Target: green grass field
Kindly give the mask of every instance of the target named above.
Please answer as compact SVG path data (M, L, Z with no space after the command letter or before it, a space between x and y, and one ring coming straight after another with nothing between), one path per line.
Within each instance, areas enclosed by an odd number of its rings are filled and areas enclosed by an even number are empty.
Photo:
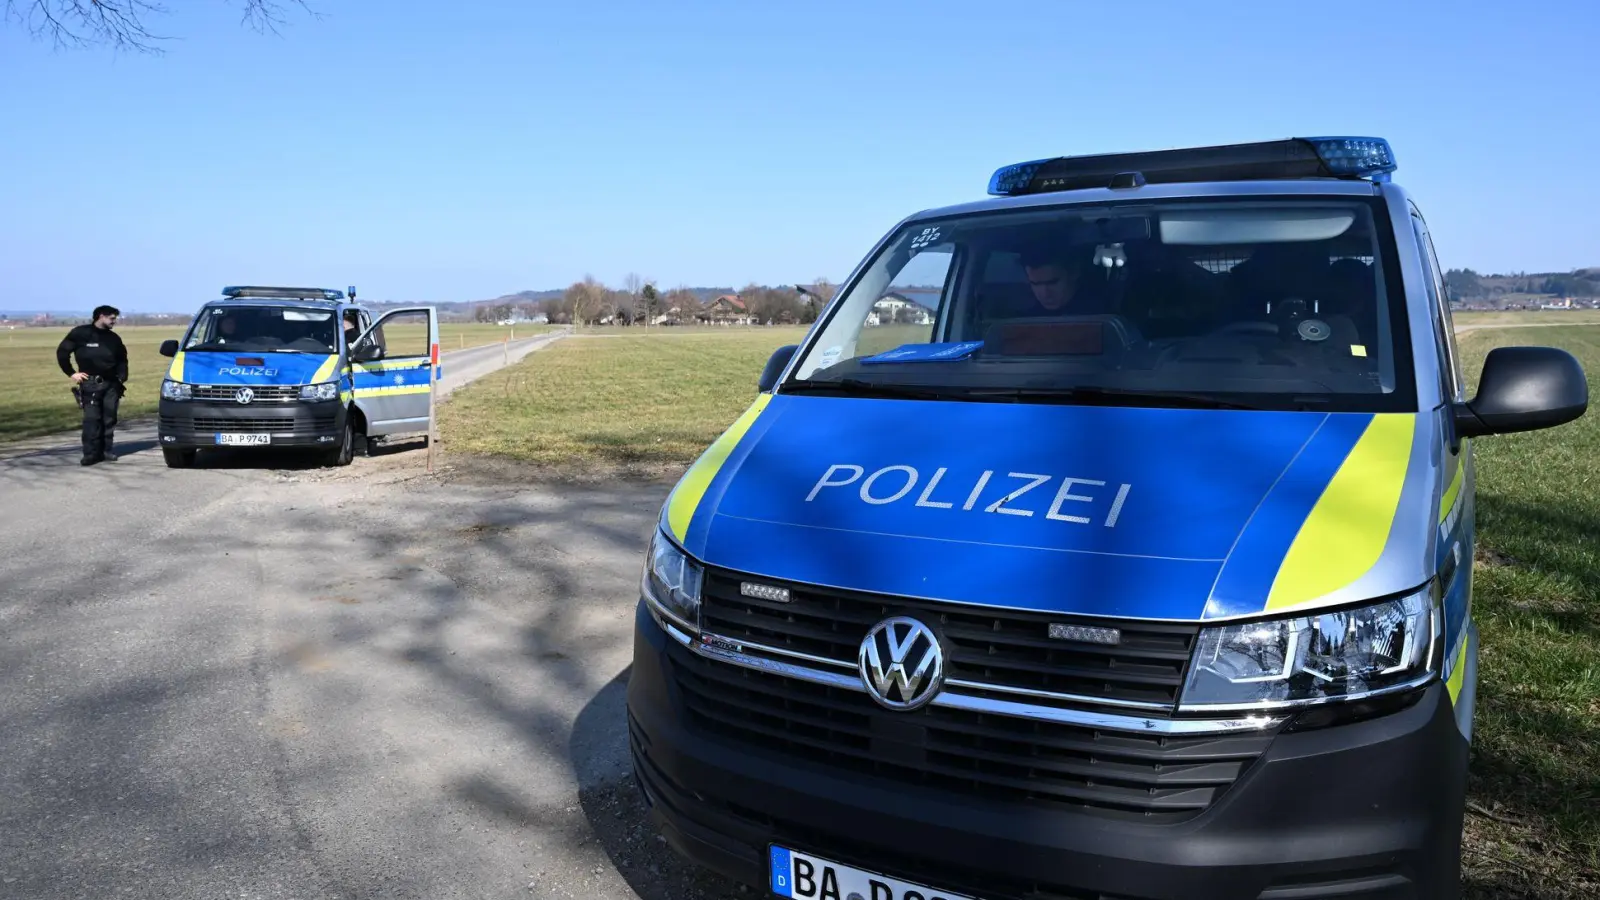
M1600 310L1579 309L1575 310L1465 310L1452 312L1457 328L1503 325L1546 325L1593 324L1600 323Z
M68 382L55 361L55 348L69 327L47 329L27 328L0 332L0 443L77 429L82 415L73 401ZM183 327L118 327L118 332L128 347L130 360L130 385L119 412L124 421L155 414L160 383L171 362L158 353L162 340L181 338ZM442 352L494 343L514 335L518 339L549 331L549 326L522 325L507 328L495 325L446 323L439 326ZM422 325L398 325L386 329L386 339L403 347L421 338Z
M772 351L805 335L803 327L688 331L674 328L652 329L650 336L620 328L600 336L594 329L558 342L517 365L458 390L438 411L441 438L450 451L498 456L574 474L613 467L641 469L677 465L701 452L755 397L758 377Z
M1475 607L1481 630L1481 664L1465 859L1469 898L1539 897L1543 900L1600 896L1600 469L1599 411L1558 429L1477 441L1479 542ZM752 401L757 376L772 349L800 338L802 329L734 329L723 333L570 338L462 391L441 408L441 427L449 453L483 454L529 463L557 473L621 474L633 470L672 472L693 460ZM1472 385L1491 346L1547 343L1572 351L1600 383L1600 327L1575 323L1571 329L1503 328L1463 333L1459 347ZM885 331L873 339L892 347L902 336Z
M1561 428L1476 441L1478 545L1474 605L1481 631L1478 701L1472 765L1472 798L1479 809L1468 817L1469 852L1465 861L1472 876L1473 897L1591 898L1600 896L1600 471L1600 411L1592 410L1581 419ZM1494 346L1532 344L1558 346L1571 352L1584 364L1592 386L1600 383L1600 326L1565 329L1502 329L1471 332L1459 338L1463 363L1473 386L1487 351Z

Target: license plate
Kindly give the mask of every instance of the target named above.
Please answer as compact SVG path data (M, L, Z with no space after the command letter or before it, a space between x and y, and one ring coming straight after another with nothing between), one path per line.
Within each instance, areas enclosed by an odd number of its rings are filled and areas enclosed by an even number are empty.
M974 900L969 897L911 883L784 848L772 844L769 858L771 891L779 896L799 900L933 900Z
M269 433L220 433L215 435L217 445L239 446L252 445L265 445L270 444L271 437Z

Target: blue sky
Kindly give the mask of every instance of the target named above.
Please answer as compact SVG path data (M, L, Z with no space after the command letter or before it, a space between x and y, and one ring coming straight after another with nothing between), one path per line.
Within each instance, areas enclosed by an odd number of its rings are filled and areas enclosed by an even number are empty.
M1318 4L1314 3L836 2L773 3L615 0L574 3L309 0L321 21L292 9L279 37L240 28L237 2L189 0L149 24L174 37L163 57L118 55L107 49L56 51L9 22L0 32L0 309L80 309L109 298L127 311L190 310L229 283L353 284L371 300L450 301L562 286L589 273L618 286L630 270L672 287L842 279L883 231L913 210L981 197L993 168L1032 157L1276 138L1296 134L1379 134L1394 142L1400 173L1428 216L1445 266L1540 271L1600 264L1600 169L1591 163L1600 132L1600 13L1589 2Z

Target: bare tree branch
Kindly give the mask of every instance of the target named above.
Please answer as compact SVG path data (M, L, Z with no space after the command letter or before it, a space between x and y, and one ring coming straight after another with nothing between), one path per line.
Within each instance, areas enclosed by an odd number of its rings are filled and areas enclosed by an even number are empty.
M108 45L114 50L158 55L165 52L160 45L175 38L150 31L145 19L169 15L169 9L154 0L4 0L5 20L24 26L36 39L48 40L57 49ZM286 5L298 7L316 20L321 17L303 0L223 0L242 4L242 22L260 33L279 34L278 27L285 22L283 9Z

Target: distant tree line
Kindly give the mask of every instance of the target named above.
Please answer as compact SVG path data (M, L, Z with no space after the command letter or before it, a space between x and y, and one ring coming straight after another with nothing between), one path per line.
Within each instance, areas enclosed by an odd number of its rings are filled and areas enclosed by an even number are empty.
M681 285L664 291L652 280L630 273L620 288L612 288L590 275L571 284L558 296L518 301L503 299L476 305L472 317L479 322L504 321L520 314L523 318L545 317L551 324L608 325L647 327L663 325L691 325L725 316L729 310L713 310L716 300ZM825 303L831 299L836 288L824 278L810 285L773 287L753 283L730 293L738 299L743 309L734 308L731 313L760 325L810 324L815 321Z
M1594 268L1579 269L1564 273L1533 273L1519 272L1507 274L1482 275L1469 268L1447 270L1445 274L1446 289L1452 300L1461 301L1491 300L1509 294L1548 295L1560 297L1589 298L1600 296L1600 269Z

